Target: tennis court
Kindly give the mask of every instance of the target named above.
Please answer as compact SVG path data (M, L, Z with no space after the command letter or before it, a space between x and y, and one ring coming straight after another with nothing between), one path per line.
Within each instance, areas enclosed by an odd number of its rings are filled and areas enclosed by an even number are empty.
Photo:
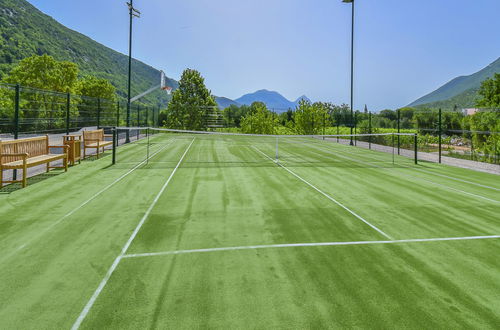
M110 155L70 169L70 173L57 175L9 194L0 194L0 328L140 329L247 328L497 328L500 323L500 176L423 162L415 166L414 159L355 147L320 138L198 134L157 130L154 135L117 148L115 166L110 166Z

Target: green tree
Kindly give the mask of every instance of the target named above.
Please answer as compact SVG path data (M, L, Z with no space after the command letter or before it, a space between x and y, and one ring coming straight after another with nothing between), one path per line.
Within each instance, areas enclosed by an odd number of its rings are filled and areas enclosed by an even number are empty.
M85 76L84 78L80 79L77 83L75 91L76 91L76 94L91 97L105 99L111 101L116 101L116 88L107 80L102 78L98 78L93 76Z
M279 121L276 115L268 110L265 104L261 102L254 102L250 107L249 113L242 119L241 124L241 128L243 133L257 134L275 134L276 127L279 125Z
M482 98L477 102L477 106L481 107L496 108L500 107L500 73L494 73L494 77L487 79L481 83L481 86L478 93Z
M312 103L305 100L301 100L295 112L294 118L295 120L295 129L298 134L305 134L309 135L321 133L322 130L326 122L325 123L328 113L328 109L324 104L320 103Z
M78 67L75 63L64 61L60 62L48 55L39 56L35 55L24 59L15 67L11 71L2 81L13 84L19 84L23 86L59 92L74 92L77 81L79 71Z
M174 91L172 95L172 99L168 106L167 127L195 130L202 130L207 129L206 114L216 107L216 102L210 91L206 88L204 79L198 70L186 69L183 73L179 84L179 88Z

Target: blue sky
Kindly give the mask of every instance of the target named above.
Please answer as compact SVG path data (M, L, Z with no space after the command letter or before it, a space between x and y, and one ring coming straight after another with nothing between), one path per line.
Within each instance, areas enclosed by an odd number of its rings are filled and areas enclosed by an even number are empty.
M349 102L350 52L350 5L334 0L135 0L134 4L142 13L142 18L135 21L134 57L166 72L168 76L177 79L186 67L197 69L205 76L207 85L215 95L236 98L246 93L261 89L277 90L292 101L303 94L315 101ZM362 109L366 103L370 110L401 107L430 92L456 76L470 74L483 68L500 56L499 0L356 0L355 57L355 108ZM123 53L127 53L128 33L128 18L125 0L28 0L34 5L63 24L86 35L107 46Z

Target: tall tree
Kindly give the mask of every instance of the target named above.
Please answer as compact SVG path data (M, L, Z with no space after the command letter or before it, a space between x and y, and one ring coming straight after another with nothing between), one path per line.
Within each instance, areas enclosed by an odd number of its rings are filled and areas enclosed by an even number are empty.
M174 128L188 129L193 130L203 130L207 128L206 116L214 111L217 105L214 98L205 85L204 79L198 71L191 69L185 69L179 82L179 88L174 91L168 107L167 126Z

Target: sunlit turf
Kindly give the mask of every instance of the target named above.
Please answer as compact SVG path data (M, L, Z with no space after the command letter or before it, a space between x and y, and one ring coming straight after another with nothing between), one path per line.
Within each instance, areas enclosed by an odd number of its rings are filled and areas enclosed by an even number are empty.
M413 164L413 160L381 153L312 139L282 139L279 143L279 163L275 162L277 142L272 138L167 135L152 137L149 152L145 140L119 148L116 166L110 166L111 157L85 162L69 171L37 182L24 189L0 195L0 328L13 329L40 328L71 328L130 238L134 238L80 325L86 329L106 328L125 329L164 328L181 329L204 328L441 328L497 328L500 323L500 238L445 241L410 241L406 240L500 235L500 176L427 163ZM316 243L387 241L383 244L317 246ZM191 251L233 247L238 249ZM145 223L137 228L146 213Z

